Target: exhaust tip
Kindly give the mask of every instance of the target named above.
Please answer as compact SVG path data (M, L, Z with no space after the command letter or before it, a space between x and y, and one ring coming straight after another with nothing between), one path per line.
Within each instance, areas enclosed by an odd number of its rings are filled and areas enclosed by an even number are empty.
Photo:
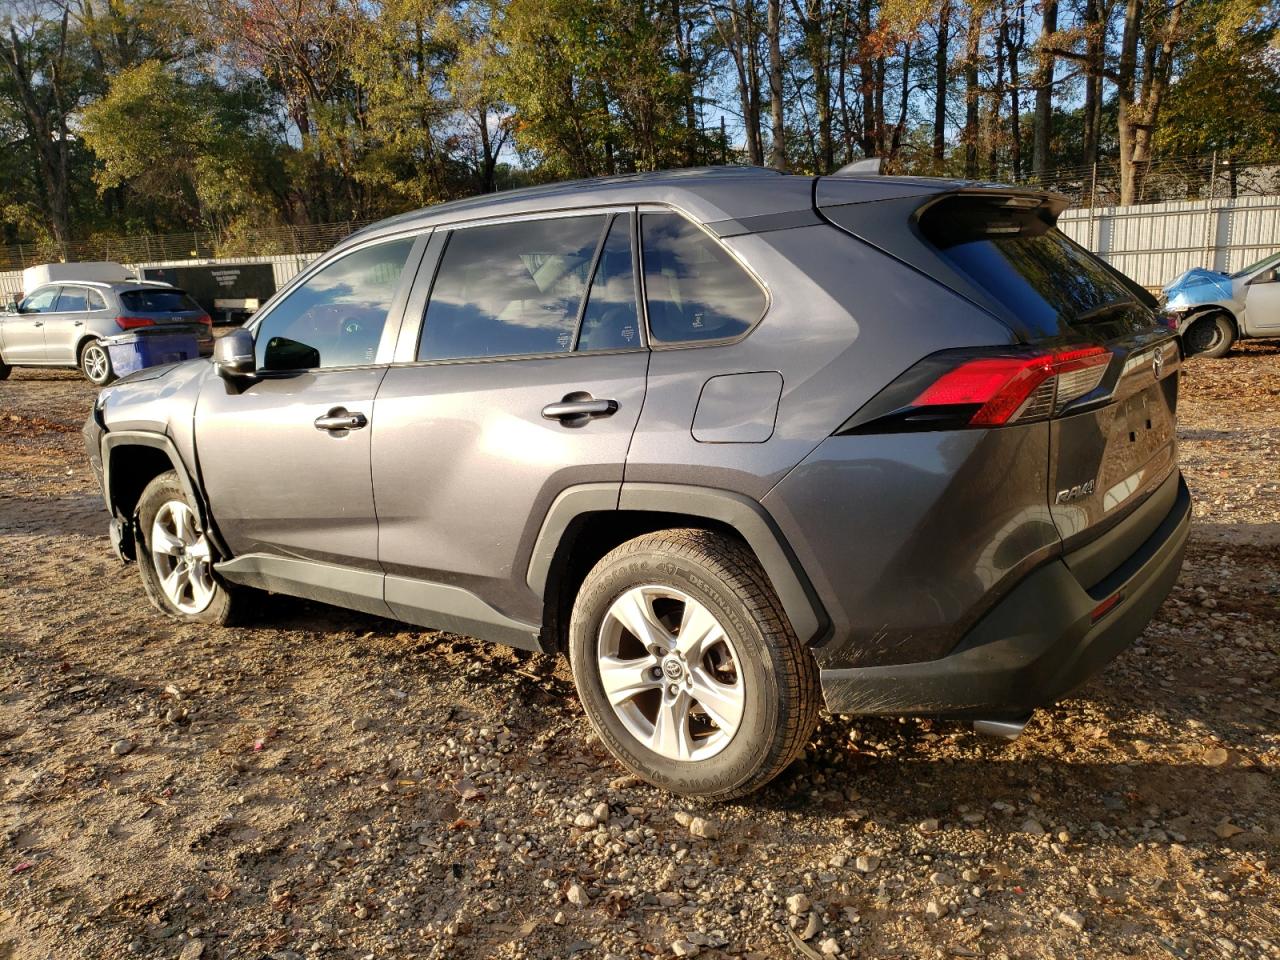
M986 736L1011 741L1018 739L1022 733L1026 724L1031 718L1031 714L1018 720L977 720L973 722L973 728L976 733Z

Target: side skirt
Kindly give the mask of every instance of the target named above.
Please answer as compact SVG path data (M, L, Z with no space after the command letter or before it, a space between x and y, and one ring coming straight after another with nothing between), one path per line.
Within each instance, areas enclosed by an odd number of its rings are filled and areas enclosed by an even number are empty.
M323 602L424 627L454 632L527 650L540 651L539 627L507 617L467 590L458 587L335 564L263 554L248 554L215 565L216 571L228 581L272 592Z

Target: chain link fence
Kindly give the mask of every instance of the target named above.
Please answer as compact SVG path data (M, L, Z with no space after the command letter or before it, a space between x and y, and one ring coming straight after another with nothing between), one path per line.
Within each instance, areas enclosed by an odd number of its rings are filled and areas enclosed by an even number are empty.
M61 244L52 241L39 244L19 244L0 247L0 272L21 270L31 265L60 262L110 261L125 264L168 262L192 259L216 259L247 256L302 255L324 252L345 237L374 221L358 220L314 225L274 227L249 230L238 229L234 234L202 231L158 235L145 233L129 236L97 236L84 241Z
M1280 194L1280 157L1244 159L1215 155L1167 158L1149 161L1136 166L1137 204L1177 201L1235 199L1252 196L1272 196ZM1067 196L1076 207L1111 206L1120 204L1120 166L1118 161L1110 160L1088 165L1052 169L1042 176L1030 175L1008 178L1020 184L1054 191Z

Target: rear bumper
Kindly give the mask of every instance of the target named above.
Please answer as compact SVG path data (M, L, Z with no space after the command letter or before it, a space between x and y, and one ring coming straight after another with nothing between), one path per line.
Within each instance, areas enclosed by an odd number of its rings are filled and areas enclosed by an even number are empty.
M826 706L833 713L895 715L924 714L958 718L992 718L1022 716L1036 708L1050 704L1083 683L1135 641L1172 588L1180 571L1190 524L1191 499L1184 481L1179 478L1174 505L1153 533L1105 579L1086 590L1063 559L1055 560L1033 572L982 618L949 655L931 661L881 666L823 669L820 674ZM1095 622L1099 604L1118 594L1121 599Z

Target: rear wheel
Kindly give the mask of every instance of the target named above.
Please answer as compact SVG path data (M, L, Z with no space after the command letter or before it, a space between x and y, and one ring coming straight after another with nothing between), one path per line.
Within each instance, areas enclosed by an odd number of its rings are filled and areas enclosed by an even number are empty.
M79 367L83 375L91 382L98 386L103 386L112 382L116 377L112 367L108 350L97 340L91 340L81 348L79 360Z
M767 579L751 552L737 540L702 529L660 531L631 540L606 555L588 574L577 596L570 627L570 657L577 689L590 722L615 757L636 775L676 794L724 801L756 790L782 771L803 749L814 729L821 700L814 657L796 638Z
M137 508L135 530L135 551L145 592L153 605L164 614L178 620L223 625L240 618L249 598L244 590L230 587L213 571L214 553L195 506L189 502L175 472L169 471L154 478L144 490Z
M7 379L10 375L12 371L12 367L6 363L4 361L2 356L0 356L0 381Z
M1183 335L1183 339L1188 355L1198 355L1210 358L1219 358L1227 354L1232 346L1236 337L1235 325L1229 316L1220 312L1207 315L1195 320Z

